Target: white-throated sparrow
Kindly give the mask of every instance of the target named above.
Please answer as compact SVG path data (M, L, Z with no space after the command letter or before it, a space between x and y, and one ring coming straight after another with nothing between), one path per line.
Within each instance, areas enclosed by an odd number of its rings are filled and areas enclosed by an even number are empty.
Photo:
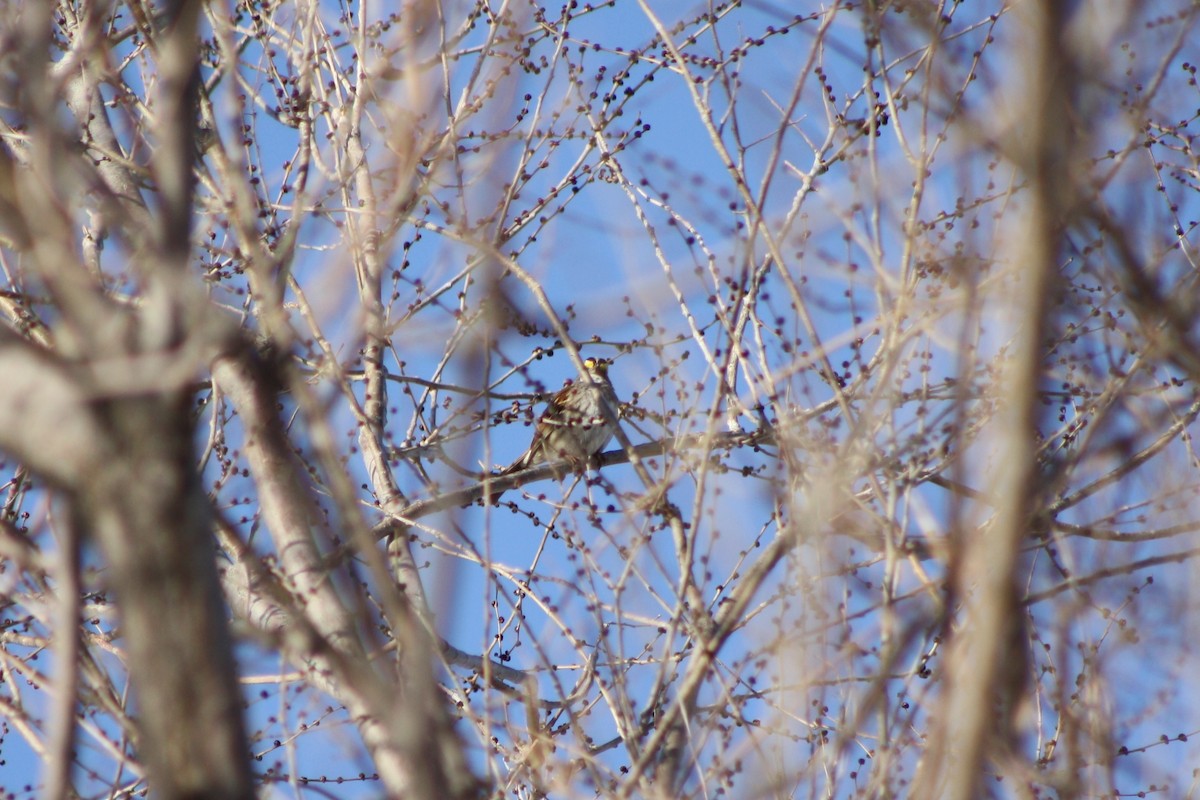
M587 358L583 363L592 382L580 380L573 381L555 394L536 424L533 440L524 454L499 473L505 475L545 462L567 460L579 468L603 449L614 435L615 419L620 403L608 377L609 359ZM610 413L605 413L605 405Z

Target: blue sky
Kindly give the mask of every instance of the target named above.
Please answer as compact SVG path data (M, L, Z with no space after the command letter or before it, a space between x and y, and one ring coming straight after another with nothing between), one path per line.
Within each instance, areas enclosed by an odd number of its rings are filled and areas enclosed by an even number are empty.
M660 327L661 352L643 346L617 359L612 379L624 399L640 394L639 406L660 413L691 412L686 424L696 426L715 388L667 278L675 279L690 309L710 311L705 298L715 291L709 269L725 276L761 256L761 243L747 245L736 189L716 152L678 73L643 62L632 69L629 86L651 74L655 80L640 90L609 130L633 131L648 125L637 139L623 140L613 133L608 142L630 141L618 157L629 186L594 180L575 196L568 192L544 210L549 222L524 228L505 247L517 252L516 260L538 280L560 316L573 306L572 333L581 342L595 334L603 343L587 347L585 354L618 355L618 345L644 336L647 321ZM588 524L584 515L566 514L558 531L579 541L548 537L524 514L474 508L432 517L417 554L426 563L426 588L435 611L439 632L464 651L483 652L501 629L505 635L498 648L511 655L513 667L530 668L552 664L569 668L539 674L544 696L553 696L572 684L587 647L576 647L557 623L590 645L608 636L611 647L625 657L642 656L648 663L626 675L638 695L657 677L655 659L668 647L655 624L669 615L676 579L671 539L666 531L651 533L617 513L602 512L603 529ZM901 227L915 174L897 138L895 119L870 146L862 142L815 180L816 192L807 198L793 236L783 243L786 255L795 261L779 266L804 279L820 336L837 344L832 360L855 362L848 344L861 326L868 352L878 343L870 323L891 313L891 296L875 290L897 276L887 271L882 280L875 269L896 270L906 250ZM883 569L866 549L840 541L828 545L800 547L759 595L776 603L754 620L724 654L727 685L742 689L733 676L785 674L790 665L802 664L819 674L837 673L840 649L857 647L868 652L879 643L879 618L854 616L877 606ZM465 221L487 216L513 174L524 136L534 126L574 131L555 149L543 144L532 163L545 159L547 165L531 179L508 215L508 221L537 197L545 196L589 146L586 121L565 91L569 71L546 39L534 44L535 57L546 56L554 65L537 73L506 76L486 112L468 120L479 127L480 154L463 153L458 161L467 186L461 193L453 183L455 169L438 169L429 197L451 198L450 213L417 210L412 214L428 226L461 215ZM530 294L511 276L492 287L460 280L445 295L442 302L405 321L403 311L417 280L430 292L460 273L479 250L474 244L434 230L403 225L390 245L389 265L396 269L409 262L394 286L401 296L391 309L396 324L390 368L398 374L430 378L447 342L460 335L462 340L440 377L448 383L477 388L482 352L500 353L515 361L551 342L543 337L519 337L513 329L498 332L460 327L458 292L463 292L468 309L495 291L503 291L530 320L543 321ZM793 12L764 2L737 9L719 30L723 50L761 36L764 42L748 49L741 66L735 117L718 116L726 108L719 83L711 88L724 141L757 142L745 152L753 192L771 151L770 135L779 127L779 108L786 104L797 73L807 57L819 19L797 23L787 35L766 33L787 23ZM353 780L360 771L372 769L362 761L355 731L326 697L290 686L284 689L267 683L247 686L249 729L262 733L255 750L266 751L262 769L278 760L285 771L350 780L326 791L340 797L376 795L378 783ZM828 127L828 113L843 112L852 119L867 115L861 59L863 32L859 15L842 11L824 42L821 61L827 88L809 73L782 152L787 163L777 165L765 209L772 219L783 219L812 164L812 151L804 137L819 143ZM1134 604L1137 629L1164 649L1181 643L1159 639L1170 616L1156 617L1162 607L1184 615L1193 605L1186 588L1191 569L1188 565L1162 567L1152 588L1140 586L1140 576L1128 576L1096 589L1094 595L1081 595L1077 639L1096 643L1100 657L1116 661L1111 678L1142 679L1160 692L1183 667L1143 657L1146 648L1105 648L1105 644L1125 630L1107 610ZM362 322L355 315L355 285L350 254L338 228L315 213L303 219L303 235L294 270L343 364L352 365ZM713 573L703 584L711 592L744 567L743 554L771 540L776 532L762 512L772 501L766 481L761 478L721 482L721 494L704 495L702 510L692 521L703 560L697 570ZM955 208L955 198L1002 195L1016 178L982 141L963 133L965 122L940 149L927 185L921 220ZM624 50L641 47L653 30L634 3L621 2L571 22L571 50L600 41L605 47L574 56L572 62L583 65L580 91L606 90L612 77L630 62ZM1004 257L1005 226L1019 200L1010 205L995 199L932 228L916 258L936 263L958 250L967 269ZM507 463L517 456L529 441L530 429L520 424L492 427L468 423L470 412L482 408L453 393L442 393L451 406L436 415L430 407L423 419L447 422L452 451L467 468ZM956 373L962 336L960 316L942 298L922 295L916 312L931 315L933 334L913 338L912 351L926 351L933 381ZM1169 698L1109 688L1135 728L1118 736L1121 741L1152 743L1166 720L1195 719L1193 698L1183 691ZM401 81L389 85L392 93L371 118L380 128L371 138L371 156L381 164L389 163L388 151L402 148L406 136L419 137L424 131L403 113L427 108L421 89ZM1014 97L1018 67L993 47L977 81L989 91L969 91L961 113L977 123L1004 123L1007 98ZM258 136L250 156L260 158L267 185L275 186L295 144L296 130L275 124L262 112L254 112ZM1166 213L1144 180L1146 166L1122 169L1108 195L1115 206L1144 209L1147 230L1161 231ZM959 7L943 47L946 53L967 56L990 36L1010 37L1011 25L988 23L985 12ZM950 517L951 499L943 490L930 488L914 493L898 511L908 532L929 533ZM471 551L483 553L498 573L536 569L535 593L550 611L544 611L531 598L522 601L524 631L498 620L511 619L514 594L511 579L496 580L466 556ZM1157 486L1157 475L1140 484L1131 479L1074 511L1069 521L1087 523L1125 504L1134 504ZM575 372L562 352L532 364L526 375L516 375L496 390L515 393L528 391L530 379L553 391ZM5 735L0 782L9 787L36 782L35 759L18 734ZM365 479L359 458L353 456L353 418L335 390L324 384L316 390L329 405L333 429L344 437L348 467L357 482ZM851 718L860 697L851 689L830 685L795 697L797 717L814 698L830 708L832 717ZM924 131L930 144L943 127L946 108L926 109L915 104L901 111L900 127L915 147L914 131ZM1114 439L1133 431L1146 416L1168 414L1152 399L1134 403L1104 423ZM1121 780L1166 767L1186 745L1173 743L1134 761L1116 763ZM1156 45L1171 40L1169 25L1147 34L1142 57L1117 49L1110 58L1130 60L1134 73L1152 78ZM966 460L963 477L970 485L985 488L993 467L991 443L985 436ZM888 448L928 422L902 407L880 433L878 447ZM788 382L793 407L810 408L832 393L808 373ZM234 518L249 511L243 499L254 495L251 481L234 479L223 486L217 501ZM289 669L249 642L239 649L247 674L266 676ZM979 345L986 358L1004 346L1008 333L1002 307L986 319ZM407 435L412 406L397 384L388 389L395 427L388 432L398 444ZM1091 146L1102 149L1130 139L1120 113L1108 112ZM887 54L900 60L896 69L918 64L915 50L910 52L900 32L915 30L898 26L889 32ZM309 200L332 187L332 146L321 145L325 171L314 169ZM1166 193L1178 198L1181 220L1196 209L1185 175L1167 182ZM918 600L906 607L893 622L916 632L933 611ZM515 112L525 91L538 98L548 85L551 102L538 118L531 113L519 121ZM1195 90L1179 78L1183 71L1173 64L1172 79L1181 85L1175 92L1158 95L1161 102L1178 97L1185 114L1195 105ZM768 278L771 297L763 299L763 308L790 318L787 294L774 276ZM616 466L602 474L619 492L637 489L631 469ZM451 66L452 98L466 85L474 60L467 57ZM396 470L402 488L414 499L429 491L405 465ZM228 113L237 106L223 88L214 99L225 135L233 132ZM1083 653L1051 653L1045 658L1062 670L1082 669ZM673 489L672 499L689 512L695 499L693 487L682 477ZM1089 563L1113 560L1111 545L1098 544L1074 554ZM1032 610L1036 619L1053 631L1063 606L1045 604ZM598 741L613 735L611 719L598 713L586 723ZM549 505L521 499L519 506L543 522L554 514ZM919 388L928 376L912 373L894 376L893 388ZM269 106L272 102L263 79L247 70L245 91L259 91ZM770 466L770 459L740 452L729 459L739 466ZM1138 547L1123 546L1117 558L1140 557L1159 552L1153 543ZM525 492L557 497L561 490L553 481L526 486ZM1031 584L1040 576L1053 582L1054 569L1040 560L1030 566ZM1091 470L1101 475L1111 464L1100 456L1074 474L1077 481ZM808 593L792 604L771 592L803 585ZM717 350L725 344L717 326L707 326L703 337L707 346ZM324 735L288 737L303 723L319 722ZM769 348L765 357L772 368L787 367L787 358L779 348ZM779 760L809 755L807 742L777 752ZM460 480L451 470L431 463L430 474L446 483ZM242 300L232 291L217 288L214 299L235 306ZM704 244L688 244L681 220L692 225ZM326 203L335 222L345 218L335 194ZM916 590L917 578L907 570L900 575L902 590ZM612 766L629 760L619 747L604 756ZM772 706L749 703L747 715L770 715ZM793 719L779 725L797 735L808 730ZM845 796L853 792L854 782L843 775L837 785ZM1164 246L1170 236L1148 236L1150 250ZM1134 601L1134 586L1154 596L1154 602ZM652 224L645 226L635 213L631 193ZM1113 108L1099 95L1083 99L1105 110ZM324 6L329 26L337 25L334 3ZM485 35L481 26L462 46L474 46ZM608 608L593 608L591 593L613 604ZM609 494L597 486L591 494L606 506ZM986 517L986 509L969 505L968 517ZM652 3L659 14L678 13L675 7ZM1190 468L1185 452L1176 454L1181 472ZM487 755L476 751L474 764L482 771ZM703 42L693 51L701 55L716 48ZM826 89L836 96L827 107L820 99ZM917 655L907 650L899 666L907 666ZM816 13L817 4L802 4L800 13ZM825 578L807 585L800 577L808 574ZM111 769L98 769L101 781L111 780ZM643 439L629 425L625 428L635 443ZM754 662L759 656L776 660L766 667ZM846 434L844 427L829 434L834 442ZM509 132L490 142L483 133ZM843 641L834 623L845 620ZM536 37L538 28L527 20L524 26ZM96 754L96 763L108 765L106 754ZM276 22L290 22L285 8ZM716 750L720 743L704 742L700 746ZM556 206L569 200L564 211L555 214ZM923 565L937 577L937 564ZM251 49L246 57L252 64L258 56ZM1168 378L1173 370L1162 368L1160 377ZM620 617L633 609L638 619ZM508 404L492 401L491 411ZM718 699L712 688L706 702ZM672 224L666 205L678 219ZM954 94L951 86L938 98ZM814 455L814 470L823 465Z

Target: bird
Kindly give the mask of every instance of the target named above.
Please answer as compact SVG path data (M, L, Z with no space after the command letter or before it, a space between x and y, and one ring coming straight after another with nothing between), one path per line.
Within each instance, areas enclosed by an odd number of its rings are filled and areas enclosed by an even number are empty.
M601 451L615 435L616 417L620 402L608 377L611 360L590 357L583 360L588 380L573 381L557 392L549 401L547 407L537 422L531 444L519 458L501 471L498 475L508 475L542 463L565 459L579 469Z

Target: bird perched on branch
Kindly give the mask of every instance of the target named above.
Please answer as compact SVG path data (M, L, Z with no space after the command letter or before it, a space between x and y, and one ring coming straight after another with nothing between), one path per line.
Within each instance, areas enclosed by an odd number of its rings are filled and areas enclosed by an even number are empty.
M507 475L546 462L566 459L578 468L603 450L615 433L615 420L620 402L607 375L611 360L588 357L584 363L589 380L575 380L557 392L550 400L546 409L537 422L532 442L523 455L498 474Z

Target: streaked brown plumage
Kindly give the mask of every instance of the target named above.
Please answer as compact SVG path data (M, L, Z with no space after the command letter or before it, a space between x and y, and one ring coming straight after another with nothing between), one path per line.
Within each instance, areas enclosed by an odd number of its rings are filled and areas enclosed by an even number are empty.
M505 475L545 462L567 460L579 468L604 449L614 434L614 425L608 420L615 419L619 406L619 400L608 377L609 359L587 358L583 363L592 382L576 380L553 395L537 423L532 442L524 454L499 473ZM609 409L609 414L604 413L604 405Z

